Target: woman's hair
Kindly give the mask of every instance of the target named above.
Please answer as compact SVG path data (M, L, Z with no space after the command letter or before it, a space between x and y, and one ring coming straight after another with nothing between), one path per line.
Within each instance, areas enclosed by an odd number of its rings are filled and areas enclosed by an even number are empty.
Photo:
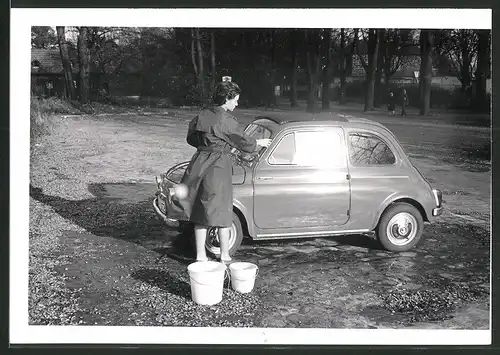
M217 84L214 94L213 99L213 103L220 106L226 103L226 100L230 100L234 98L241 93L241 90L237 84L233 82L228 81L224 81Z

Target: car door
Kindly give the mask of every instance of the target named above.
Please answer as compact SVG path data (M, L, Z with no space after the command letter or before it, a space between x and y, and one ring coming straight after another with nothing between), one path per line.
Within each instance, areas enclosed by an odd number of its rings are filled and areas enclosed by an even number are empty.
M254 221L256 226L262 229L316 227L346 224L349 218L350 196L350 186L343 130L339 127L320 128L316 129L301 129L285 132L276 138L277 143L259 163L254 171L253 183L254 199Z

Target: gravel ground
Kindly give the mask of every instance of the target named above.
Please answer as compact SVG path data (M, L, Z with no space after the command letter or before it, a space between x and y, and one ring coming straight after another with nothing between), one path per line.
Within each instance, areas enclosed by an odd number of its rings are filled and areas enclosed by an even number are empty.
M222 303L211 307L195 305L191 300L186 260L168 257L167 252L183 246L184 239L163 226L150 207L155 189L154 178L174 164L191 158L192 150L183 140L191 112L164 112L145 114L54 117L53 134L41 138L32 145L30 177L29 324L163 325L177 326L387 328L406 326L411 323L436 328L484 329L488 327L489 206L483 173L459 171L450 165L440 165L428 158L415 156L421 170L442 185L451 212L475 217L475 225L449 214L439 223L426 229L425 242L413 252L397 255L375 249L362 238L338 238L275 242L248 243L238 255L262 267L253 293L242 296L226 286ZM409 150L413 155L421 152L417 149Z

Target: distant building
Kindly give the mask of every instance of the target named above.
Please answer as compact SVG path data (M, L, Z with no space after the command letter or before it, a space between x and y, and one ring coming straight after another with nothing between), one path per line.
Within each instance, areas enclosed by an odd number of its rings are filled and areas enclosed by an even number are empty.
M52 48L46 49L31 48L31 88L32 92L38 95L55 96L62 96L65 94L64 73L59 49ZM72 67L73 79L78 82L78 75L79 71L77 58L74 54L70 53L70 60Z
M65 89L64 72L59 48L47 48L43 49L31 48L31 90L35 95L52 96L65 96ZM109 95L111 90L116 95L135 95L140 89L140 81L141 73L139 68L129 63L127 63L114 70L112 74L100 73L97 70L95 65L90 65L90 85L91 93L99 90L105 90ZM69 53L75 87L78 88L79 84L79 72L78 55L76 50L70 47Z
M405 48L400 67L397 70L390 78L390 83L397 85L408 84L418 84L421 59L420 54L420 48L418 44L414 44ZM446 88L453 89L461 86L460 80L449 70L445 70L434 65L433 64L432 73L432 84ZM364 80L366 74L365 70L357 53L353 55L352 71L348 77L348 81ZM368 62L367 50L367 45L363 42L359 42L359 51L366 63ZM382 82L385 82L385 75L382 73Z

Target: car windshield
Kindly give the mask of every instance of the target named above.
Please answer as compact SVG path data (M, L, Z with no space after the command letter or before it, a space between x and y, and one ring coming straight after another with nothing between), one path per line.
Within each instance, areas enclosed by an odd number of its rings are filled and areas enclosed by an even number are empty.
M257 123L250 123L245 129L245 133L256 139L269 139L272 133L269 129Z
M244 132L250 136L256 139L266 139L271 138L272 132L267 126L266 128L266 123L273 122L267 119L258 119L246 125ZM248 158L246 160L251 156L255 157L255 153L246 153L239 151L235 148L233 148L232 151L238 158ZM262 151L265 148L261 148L256 155L259 156Z

